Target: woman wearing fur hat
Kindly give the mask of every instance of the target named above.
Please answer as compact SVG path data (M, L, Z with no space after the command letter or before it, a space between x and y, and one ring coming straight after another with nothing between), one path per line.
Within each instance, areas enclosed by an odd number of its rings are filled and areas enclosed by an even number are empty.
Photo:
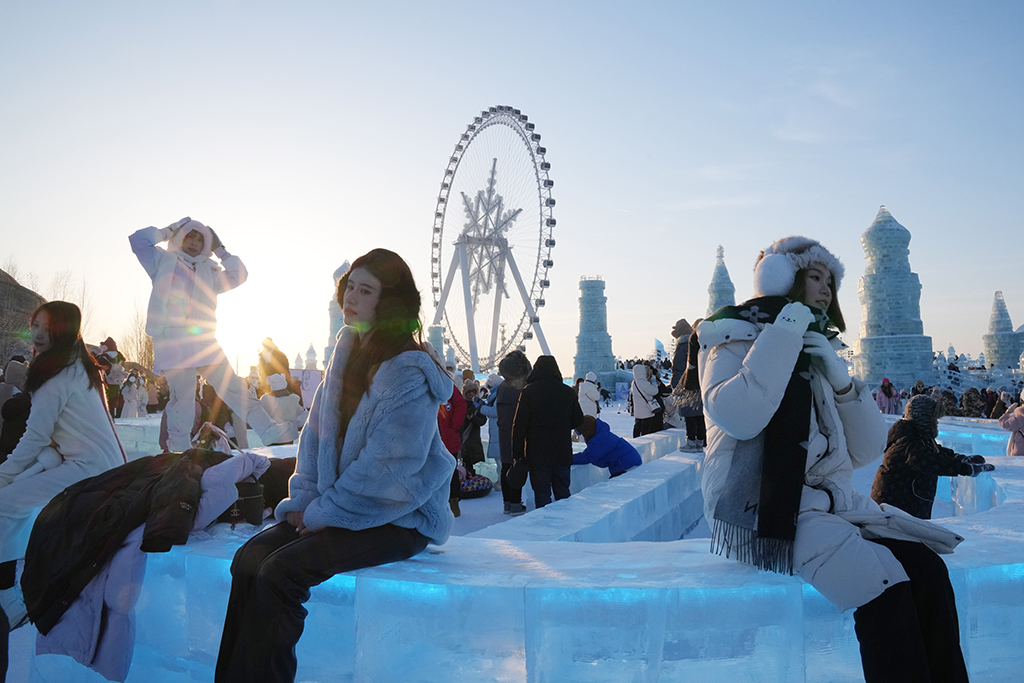
M725 306L698 326L698 371L709 431L702 481L706 517L712 525L712 550L769 571L798 575L842 611L856 607L855 619L866 682L919 680L966 680L953 595L945 565L932 548L948 552L962 539L940 527L889 507L884 510L852 487L852 469L872 463L884 450L887 428L867 386L851 376L836 351L844 324L836 293L844 271L838 259L817 242L800 236L780 240L763 251L754 270L755 298L736 306ZM891 539L895 526L901 538L920 538L923 542Z
M274 510L279 522L255 535L237 552L231 565L232 584L215 674L216 682L283 683L294 680L297 666L295 647L302 632L311 588L342 572L406 559L424 550L429 543L444 544L455 522L448 504L450 484L455 465L438 432L437 409L453 392L453 382L425 350L419 320L421 299L408 265L394 252L376 248L357 259L338 283L337 298L346 319L322 382L317 388L298 448L295 473L289 481L289 495Z
M273 422L258 403L250 402L246 386L235 373L215 338L217 296L244 283L248 273L240 258L228 253L214 231L204 224L187 217L163 229L152 227L142 229L129 236L131 248L154 283L148 306L146 333L154 339L154 372L166 376L170 392L170 399L165 410L168 417L168 445L174 452L189 449L196 376L201 376L216 389L222 400L257 432L265 445L293 442L298 436L293 425ZM240 419L236 432L243 446L245 426ZM211 259L216 254L220 265ZM157 245L167 242L166 249Z

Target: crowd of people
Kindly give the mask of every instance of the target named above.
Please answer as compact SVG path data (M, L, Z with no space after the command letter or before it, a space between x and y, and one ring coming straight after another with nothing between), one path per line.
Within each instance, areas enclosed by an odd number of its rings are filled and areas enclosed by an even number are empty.
M346 318L331 360L307 410L285 356L270 338L264 339L253 375L238 377L216 340L216 295L245 283L247 270L210 227L187 217L162 229L147 227L129 236L130 247L153 282L145 328L155 344L152 369L128 362L110 336L95 347L84 344L79 307L59 300L40 305L29 322L32 356L9 359L0 385L0 622L46 624L49 613L36 608L39 574L26 575L32 530L58 495L97 480L115 488L121 470L139 476L118 438L115 421L162 411L161 449L191 462L193 479L246 445L246 430L253 427L265 444L299 443L268 525L237 550L231 565L232 586L216 666L216 681L290 681L296 676L296 652L311 588L343 571L404 560L448 539L464 499L500 490L505 515L523 515L527 481L537 509L570 496L572 465L595 464L616 479L643 463L637 448L600 418L609 396L593 371L567 385L555 357L541 354L532 364L522 349L510 351L486 379L444 363L422 335L421 297L406 261L392 251L377 248L356 259L337 285L336 298ZM631 359L620 364L632 373L627 402L635 439L672 427L685 429L684 451L703 452L702 487L712 551L767 571L797 575L841 610L853 609L866 681L967 680L952 587L939 553L951 552L961 539L930 521L938 476L975 476L995 469L980 456L957 453L937 443L941 416L993 419L1012 433L1006 454L1024 456L1024 412L1018 392L968 388L960 395L920 381L902 391L886 378L874 391L849 373L838 336L846 327L837 296L844 272L840 260L815 240L791 236L765 248L754 269L754 298L690 323L682 318L671 328L676 345L672 359ZM852 489L851 471L883 457L869 498ZM493 483L477 470L490 459L498 472ZM883 414L902 416L888 429Z

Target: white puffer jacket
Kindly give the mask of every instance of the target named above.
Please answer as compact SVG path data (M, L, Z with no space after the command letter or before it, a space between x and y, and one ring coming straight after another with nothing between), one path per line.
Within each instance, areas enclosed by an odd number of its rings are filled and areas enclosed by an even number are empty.
M808 454L794 549L794 571L842 610L864 605L893 584L908 580L902 567L885 547L864 540L866 535L924 541L938 552L950 552L961 539L951 532L892 508L884 509L852 488L852 469L870 464L884 452L887 429L868 388L857 379L848 394L837 396L813 359L810 371L813 398L808 443ZM756 324L743 320L703 321L698 328L700 347L698 366L707 423L707 444L702 480L706 519L713 525L715 508L725 488L733 456L742 441L763 449L762 433L780 405L803 342L802 336L769 324ZM837 349L842 344L836 339L832 343Z
M641 363L633 367L634 380L630 388L633 407L633 416L637 419L646 419L654 416L654 412L650 407L648 401L658 395L658 386L648 378L648 368Z
M247 271L241 260L220 247L217 252L223 267L210 259L209 244L199 257L190 258L181 251L182 240L194 224L209 242L209 229L194 221L178 229L148 227L137 231L129 237L131 248L154 283L148 305L146 331L154 340L154 370L158 373L168 369L227 363L227 359L215 341L217 296L240 285L247 279ZM182 298L173 296L176 281L184 289ZM156 245L168 240L167 250Z
M600 391L595 383L589 380L586 380L579 385L579 395L578 400L584 415L591 416L596 418L599 412L599 404L601 397Z

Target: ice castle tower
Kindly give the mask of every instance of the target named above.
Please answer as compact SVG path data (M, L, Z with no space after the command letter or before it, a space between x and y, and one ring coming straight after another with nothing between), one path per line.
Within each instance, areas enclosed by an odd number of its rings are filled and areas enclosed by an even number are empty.
M602 379L602 374L615 373L615 359L612 353L611 337L607 330L607 299L604 294L605 283L600 276L582 276L579 283L581 295L579 299L579 333L576 339L577 351L574 360L574 377L584 377L589 372L596 373L603 385L607 386L606 381Z
M897 388L909 388L918 378L930 383L933 372L931 338L923 335L923 326L920 315L921 286L918 275L910 270L909 257L910 232L895 220L883 204L873 222L860 238L866 257L865 274L860 280L858 290L862 312L859 352L854 358L854 373L870 386L878 384L887 376Z
M1020 355L1024 350L1024 335L1014 331L1002 292L996 290L990 321L988 334L982 336L985 358L988 366L1003 369L1020 367Z
M711 282L708 288L709 300L708 309L705 318L724 306L735 305L735 287L730 277L724 261L724 248L719 244L716 255L716 263Z
M328 343L324 351L324 368L326 368L335 348L337 336L344 324L344 316L336 297L338 283L343 276L348 272L350 265L347 259L332 275L334 286L332 297L329 303L328 308L330 328Z

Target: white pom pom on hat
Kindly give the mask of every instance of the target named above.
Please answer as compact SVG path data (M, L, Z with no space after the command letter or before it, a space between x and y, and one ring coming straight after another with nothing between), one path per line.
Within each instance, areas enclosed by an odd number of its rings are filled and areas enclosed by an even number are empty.
M838 258L814 240L800 236L791 236L777 241L763 251L754 268L754 295L758 297L763 296L783 296L789 293L793 288L797 271L806 268L815 263L823 263L831 272L835 282L835 290L839 289L845 270Z

